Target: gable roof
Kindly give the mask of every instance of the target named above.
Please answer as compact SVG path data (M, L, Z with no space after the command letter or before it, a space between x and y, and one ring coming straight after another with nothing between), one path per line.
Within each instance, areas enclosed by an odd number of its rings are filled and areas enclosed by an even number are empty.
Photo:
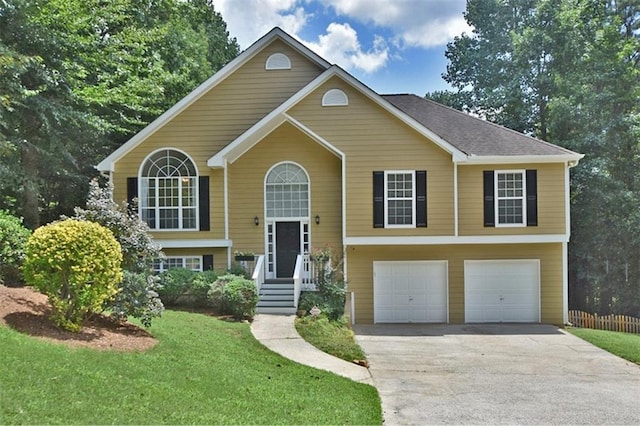
M383 98L400 110L404 112L467 155L471 163L477 157L491 158L491 161L499 161L500 157L506 160L513 161L513 157L552 157L557 159L564 158L568 161L578 161L583 155L493 123L470 115L430 100L409 94L399 94L397 95L382 95Z
M286 113L309 94L331 78L336 76L344 80L361 93L399 119L452 155L454 161L463 161L465 157L464 153L432 131L388 102L382 97L338 66L334 65L313 80L274 110L247 130L237 138L211 157L206 164L211 167L224 167L225 160L233 162L264 137L283 122L287 121L300 128L301 124L294 120ZM313 137L318 140L322 139L322 144L326 146L333 152L337 150L317 135ZM306 133L311 132L307 128Z
M161 128L179 114L224 80L252 58L276 38L282 41L322 68L327 69L332 65L278 27L276 27L254 43L212 76L134 136L112 153L95 167L100 171L106 172L114 171L114 163Z

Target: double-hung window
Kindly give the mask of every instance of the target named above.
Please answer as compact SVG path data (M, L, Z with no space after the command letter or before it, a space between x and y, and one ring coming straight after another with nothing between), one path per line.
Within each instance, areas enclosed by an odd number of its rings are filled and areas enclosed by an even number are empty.
M427 226L427 174L426 170L392 170L388 171L373 171L373 228L414 228Z
M484 215L484 227L503 227L538 226L537 195L537 169L528 170L484 170L483 175Z
M526 189L525 171L495 171L495 187L496 201L495 205L497 221L497 226L522 226L526 224Z
M386 171L385 174L385 227L413 227L415 223L414 217L415 207L415 192L414 171Z

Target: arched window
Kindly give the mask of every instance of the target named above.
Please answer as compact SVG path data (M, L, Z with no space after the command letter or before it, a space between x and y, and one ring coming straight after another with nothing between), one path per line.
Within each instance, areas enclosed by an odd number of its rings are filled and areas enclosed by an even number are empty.
M171 149L162 149L151 154L144 162L140 174L141 188L139 200L142 218L152 230L164 230L197 229L198 211L198 179L195 165L187 155L179 151Z
M309 213L309 187L307 174L301 167L293 163L282 163L272 168L267 176L265 184L266 218L299 218L308 217Z

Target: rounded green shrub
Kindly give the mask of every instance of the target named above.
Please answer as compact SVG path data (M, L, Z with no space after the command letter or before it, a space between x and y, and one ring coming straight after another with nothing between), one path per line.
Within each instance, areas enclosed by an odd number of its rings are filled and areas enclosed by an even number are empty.
M18 284L21 280L20 268L24 258L24 249L31 232L23 226L22 220L5 211L0 210L0 282L7 284Z
M254 282L253 282L242 277L238 277L231 281L224 286L223 293L224 299L235 319L250 319L254 317L259 297Z
M196 276L197 272L184 268L172 268L159 275L160 279L160 283L158 287L158 293L163 304L170 306L174 306L178 304L179 299L187 293L192 286L193 281Z
M121 265L122 261L121 247L109 230L97 223L68 219L63 221L50 224L37 229L28 240L25 251L26 255L23 269L25 280L36 289L48 296L52 307L52 320L57 326L70 331L80 331L83 320L88 314L98 312L105 301L111 298L117 293L122 277Z

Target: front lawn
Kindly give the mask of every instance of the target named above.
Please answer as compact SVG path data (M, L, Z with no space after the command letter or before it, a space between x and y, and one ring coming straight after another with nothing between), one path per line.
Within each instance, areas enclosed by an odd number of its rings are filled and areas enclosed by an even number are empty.
M166 311L162 318L154 320L150 331L159 341L157 346L144 353L101 352L89 349L72 349L64 345L40 341L0 325L0 424L312 424L382 424L380 400L375 388L322 371L300 365L276 355L258 343L252 336L248 324L224 322L201 314L172 311Z
M354 334L344 318L337 321L329 321L326 317L322 316L315 318L311 316L307 316L302 318L296 318L295 327L302 338L324 352L350 362L357 360L364 361L366 357L359 345L355 341Z
M619 332L600 330L581 328L568 327L567 331L599 347L620 357L640 365L640 335Z

